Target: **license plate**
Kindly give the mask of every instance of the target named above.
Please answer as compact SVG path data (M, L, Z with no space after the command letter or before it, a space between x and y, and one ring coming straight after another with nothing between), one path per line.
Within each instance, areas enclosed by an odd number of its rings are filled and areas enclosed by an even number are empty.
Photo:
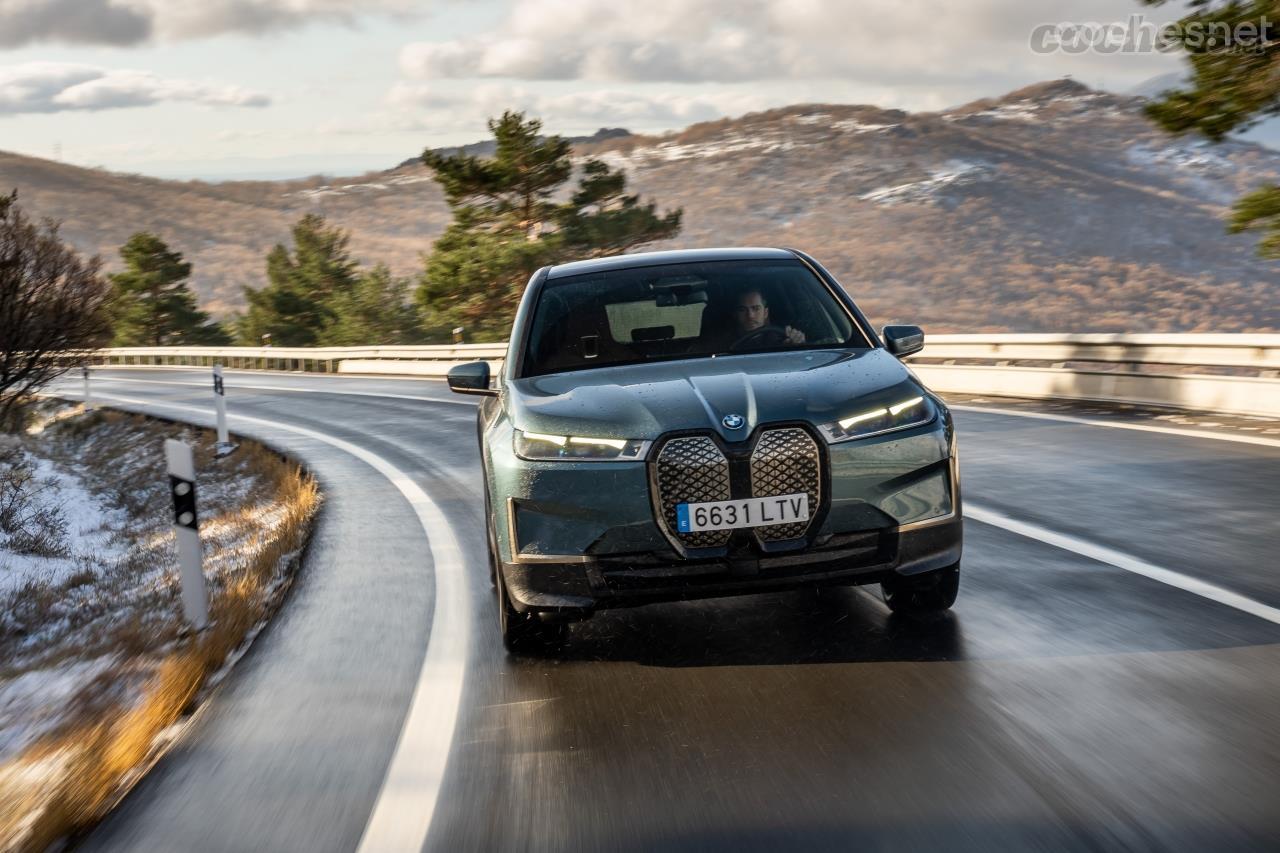
M724 501L695 503L682 503L677 505L677 526L680 533L755 527L807 521L809 517L808 493L795 494Z

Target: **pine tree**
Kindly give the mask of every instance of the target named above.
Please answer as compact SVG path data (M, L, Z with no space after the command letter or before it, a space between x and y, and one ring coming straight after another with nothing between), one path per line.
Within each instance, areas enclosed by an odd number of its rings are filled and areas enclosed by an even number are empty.
M331 307L336 319L325 331L322 343L329 346L352 346L415 343L418 338L417 314L409 299L409 283L407 279L394 277L386 266L381 264L361 274L350 289L335 295Z
M447 335L450 329L462 325L475 340L500 340L509 332L514 309L531 274L551 259L547 244L540 240L530 240L514 225L486 226L480 222L481 215L469 208L456 210L454 221L436 241L428 258L416 295L422 314L423 325L437 338Z
M682 219L682 210L671 211L659 217L654 203L642 204L638 195L626 195L626 176L619 170L612 170L601 160L588 160L583 167L583 176L569 204L563 205L557 213L562 239L562 254L581 257L595 257L623 253L635 247L672 236L679 232Z
M348 250L349 234L342 229L328 226L323 216L308 213L292 229L293 251L278 243L267 257L267 285L260 289L244 288L248 309L237 325L237 335L244 345L261 345L266 335L274 346L313 346L321 344L337 318L333 305L337 297L350 291L355 285L358 273L356 264Z
M1280 115L1280 88L1277 84L1277 70L1280 66L1280 14L1275 0L1188 0L1192 11L1179 21L1181 36L1173 43L1188 56L1193 76L1189 87L1171 91L1146 108L1149 115L1168 130L1177 133L1198 131L1215 141L1252 126L1267 117ZM1254 230L1265 232L1258 251L1263 257L1280 258L1280 186L1271 185L1255 190L1238 201L1228 228L1232 233ZM1141 0L1147 5L1163 5L1166 0ZM1233 43L1223 43L1228 32Z
M682 212L678 210L658 216L654 204L641 204L637 195L625 195L625 175L598 161L587 161L576 193L566 202L554 202L554 195L573 175L570 144L557 136L541 136L542 123L515 111L488 122L497 144L493 158L441 154L429 150L422 156L443 188L455 218L429 254L417 293L425 326L438 332L461 324L476 340L499 339L508 333L517 303L530 275L541 266L573 259L621 252L679 233Z
M488 125L495 138L496 148L494 158L478 158L468 155L444 156L430 150L424 151L423 160L434 172L445 193L448 204L455 210L470 210L477 218L472 224L486 223L519 229L530 240L538 238L543 223L554 215L557 206L549 198L572 174L571 145L557 136L542 138L540 120L525 120L523 113L506 111L500 119L490 120Z
M229 342L229 336L198 307L195 296L187 285L192 266L155 234L139 231L121 247L120 253L126 269L109 277L112 287L111 309L115 346L214 345Z

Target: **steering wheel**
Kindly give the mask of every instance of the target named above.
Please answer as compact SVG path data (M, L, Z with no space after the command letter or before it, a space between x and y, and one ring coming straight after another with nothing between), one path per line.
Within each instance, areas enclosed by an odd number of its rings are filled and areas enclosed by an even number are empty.
M786 342L786 333L784 329L775 325L766 325L749 332L738 339L729 347L730 351L778 346Z

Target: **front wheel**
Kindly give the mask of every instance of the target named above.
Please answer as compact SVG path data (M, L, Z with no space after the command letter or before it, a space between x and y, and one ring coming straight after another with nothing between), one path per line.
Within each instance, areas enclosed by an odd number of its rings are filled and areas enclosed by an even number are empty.
M484 498L486 546L490 585L496 587L497 583L498 561L498 550L495 529L496 520L492 512L487 484L484 489Z
M514 608L499 568L495 575L499 614L499 624L504 646L510 653L517 654L547 655L562 647L568 626L561 622L545 622L535 613L522 613Z
M910 614L925 614L945 611L953 605L958 595L960 576L960 562L950 566L913 576L895 577L881 583L885 602L893 613Z

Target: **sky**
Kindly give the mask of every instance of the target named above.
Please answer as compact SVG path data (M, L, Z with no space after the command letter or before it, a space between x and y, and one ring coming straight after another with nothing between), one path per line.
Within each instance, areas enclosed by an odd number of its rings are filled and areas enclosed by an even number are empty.
M1125 21L1135 13L1157 22L1177 18L1181 4L1148 9L1131 0L759 0L69 0L0 0L0 150L162 177L221 179L356 173L389 167L428 148L484 139L486 119L512 107L539 116L548 131L573 136L611 126L645 133L681 128L695 122L796 103L865 103L916 111L941 109L1067 74L1093 87L1122 92L1183 67L1179 58L1168 54L1037 53L1030 48L1032 30L1043 23Z

